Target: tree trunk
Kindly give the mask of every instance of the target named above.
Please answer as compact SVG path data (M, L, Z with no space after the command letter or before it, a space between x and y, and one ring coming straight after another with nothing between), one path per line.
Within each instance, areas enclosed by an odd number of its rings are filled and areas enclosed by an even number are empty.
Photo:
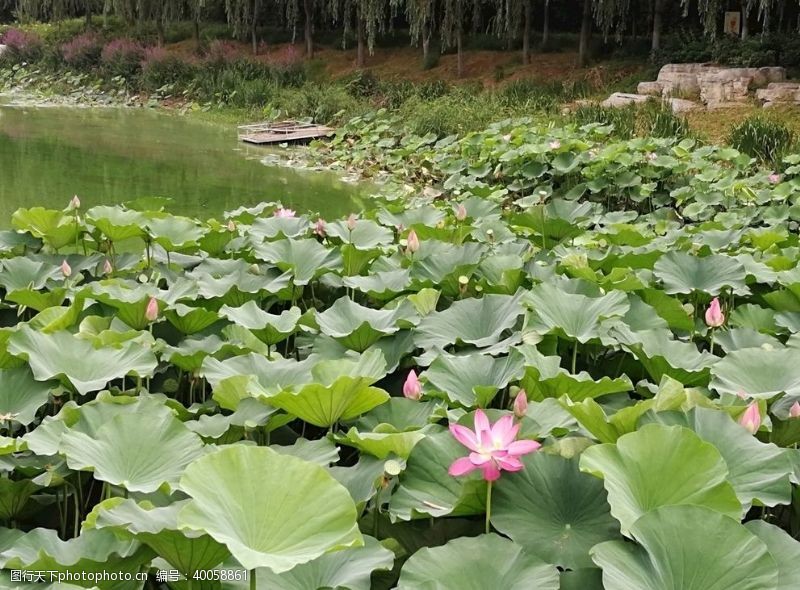
M592 25L591 2L593 0L584 0L583 6L580 35L578 62L579 67L585 67L588 61L589 41L590 43Z
M550 0L544 0L543 28L542 37L541 43L542 47L547 47L549 43L550 31L550 15L549 6Z
M422 41L423 57L423 63L426 68L429 63L431 32L429 24L426 22L424 26L423 33Z
M748 17L747 8L747 0L742 0L741 5L741 40L747 40L749 35Z
M357 59L356 64L358 68L363 68L365 65L365 31L364 22L361 16L361 10L359 9L356 15L357 21L356 25L357 33Z
M200 17L197 13L194 20L194 32L193 36L197 49L199 50L201 42L200 39L200 33L201 29L200 22Z
M313 33L313 0L303 0L304 11L305 15L305 33L306 53L307 59L312 59L314 54Z
M259 0L253 0L253 12L251 24L251 37L252 51L254 55L258 55L258 43L257 32L258 18Z
M523 28L522 51L522 61L523 65L528 65L530 62L530 37L531 15L531 4L532 0L524 0L524 19Z
M457 77L462 78L464 74L464 70L463 45L463 32L460 27L457 33Z
M165 43L165 32L163 19L158 15L156 19L157 39L157 43L159 47L163 47Z
M85 26L87 30L91 29L92 25L92 15L91 0L86 0L85 5L86 6L85 11Z
M651 51L655 52L660 49L660 43L662 26L663 16L663 0L654 0L653 13L653 27L652 34Z

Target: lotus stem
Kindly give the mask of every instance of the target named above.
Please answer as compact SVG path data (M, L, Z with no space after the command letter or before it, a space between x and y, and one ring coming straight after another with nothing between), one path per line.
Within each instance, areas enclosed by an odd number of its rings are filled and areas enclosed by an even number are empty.
M493 483L492 481L488 481L487 489L486 506L485 531L486 534L489 534L491 530L490 517L491 519L491 504Z
M710 352L713 356L714 352L714 348L715 342L714 336L715 338L715 331L712 327L710 338Z
M573 346L572 357L571 368L571 372L573 375L576 374L576 367L577 355L578 343L577 338L574 342Z
M252 569L251 571L250 569L250 585L249 583L250 590L257 590L257 571L256 569Z

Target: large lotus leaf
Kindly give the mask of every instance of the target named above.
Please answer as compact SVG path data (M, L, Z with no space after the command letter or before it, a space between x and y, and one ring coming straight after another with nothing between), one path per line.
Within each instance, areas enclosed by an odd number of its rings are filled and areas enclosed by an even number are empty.
M402 326L413 319L413 308L410 303L401 305L393 309L386 309L380 310L362 306L345 296L338 299L325 311L316 313L316 319L321 332L335 339L348 348L360 352L364 351L384 336L396 333Z
M279 237L286 238L295 238L303 235L307 235L309 230L309 220L305 217L281 217L274 216L267 218L262 217L254 219L252 225L247 231L248 236L254 244L260 242L264 241L265 238L271 240Z
M9 339L9 352L27 360L36 379L40 381L45 381L62 376L68 379L78 393L82 395L102 389L109 381L132 374L142 377L152 375L157 365L157 361L152 351L130 341L118 348L94 348L89 342L80 339L65 331L48 334L39 333L24 325Z
M224 340L214 334L206 336L195 336L183 339L175 346L161 344L161 358L185 371L198 371L201 367L204 359L209 356L217 354L223 357L245 352L241 347Z
M408 457L416 444L423 439L435 427L429 426L416 430L400 431L388 425L383 425L380 430L373 432L361 432L354 427L350 428L346 434L336 437L337 442L357 448L361 451L382 459L395 455L404 459Z
M23 425L27 425L34 421L38 409L48 401L53 383L36 381L28 368L15 368L13 369L0 369L0 416L11 415L14 421Z
M407 269L399 269L395 270L377 271L373 270L366 276L359 275L342 277L342 281L344 286L366 293L370 297L374 299L381 300L391 299L407 288L410 282L410 271Z
M330 222L326 227L326 231L328 236L341 239L344 243L351 244L362 250L370 249L391 244L394 238L394 234L390 229L381 226L372 220L364 219L358 219L355 223L355 227L351 230L346 222L340 221Z
M371 590L371 573L376 570L387 570L392 568L394 561L394 554L372 537L364 536L365 546L327 553L307 563L296 566L290 571L278 574L266 569L257 570L257 582L265 588L285 590L314 590L323 588L355 590Z
M531 322L531 327L546 332L554 331L574 340L584 343L602 336L601 323L607 318L624 316L630 306L626 294L620 291L615 291L600 297L590 297L577 293L568 293L551 284L542 283L529 292L526 300L532 307L535 318Z
M777 564L779 577L776 590L795 590L800 587L800 568L796 567L800 560L800 543L780 528L761 520L754 520L744 524L748 530L765 543L771 555Z
M202 227L194 220L186 217L164 214L156 216L151 214L147 218L145 226L148 234L152 240L168 251L172 251L190 246L196 246L198 241L205 233Z
M277 294L287 289L291 279L291 274L274 268L263 268L257 265L250 265L244 259L235 258L230 260L212 259L207 259L186 275L187 278L196 280L201 297L209 299L219 297L226 297L226 301L232 305L239 305L249 299L243 298L239 294L254 294L262 291L273 294Z
M528 553L520 546L495 534L489 534L476 537L459 537L442 546L421 549L411 556L402 569L397 590L485 590L489 588L508 590L559 590L559 575L555 567L542 561L534 554Z
M24 508L29 499L40 487L29 479L25 479L17 481L9 479L5 477L0 477L0 517L4 520L14 520ZM11 450L16 450L16 444Z
M455 516L482 514L485 510L486 485L477 472L464 477L455 478L448 474L448 468L453 461L467 453L466 449L451 436L450 432L440 432L426 437L414 447L409 457L406 469L400 478L400 484L396 492L391 496L390 510L393 517L405 520L430 516L437 517L448 515Z
M146 217L142 213L117 207L107 206L97 206L87 210L86 219L88 223L94 225L108 239L115 242L126 239L143 236Z
M649 424L632 433L620 437L615 444L604 444L591 447L583 453L580 463L581 470L603 478L612 514L621 523L623 533L628 534L636 520L644 514L661 506L689 504L706 506L738 520L742 508L733 488L727 480L729 470L718 450L685 427Z
M79 431L66 433L62 438L61 449L70 468L78 470L92 470L96 479L122 486L132 492L154 492L166 483L173 490L184 469L203 452L203 444L200 438L189 430L176 418L165 415L157 421L140 414L125 414L116 416L98 430L95 436L91 437Z
M479 265L486 251L486 246L472 241L462 245L456 245L445 242L433 241L428 240L423 243L410 268L412 280L420 286L445 287L446 280L451 280L453 284L449 286L448 292L457 293L457 284L458 276L463 275L469 276Z
M27 231L35 237L40 238L56 250L70 244L74 244L78 235L78 227L76 223L76 218L61 211L46 209L42 207L35 207L26 209L18 209L12 216L12 223L15 228Z
M496 529L546 561L570 569L592 567L589 550L597 543L619 537L619 525L611 513L601 481L579 471L577 459L569 460L540 452L522 458L525 467L522 471L505 475L497 485L493 496L491 522Z
M63 277L59 265L51 264L41 261L37 261L27 257L16 257L0 261L0 285L8 292L30 289L39 290L43 288L48 280Z
M111 529L129 534L150 547L159 556L163 558L189 579L195 571L210 569L220 564L229 554L227 548L208 535L191 531L179 531L177 521L178 513L190 500L184 500L161 507L155 507L146 503L138 504L133 500L116 497L98 503L87 517L84 527L102 529Z
M524 362L522 357L517 351L505 357L497 358L481 354L473 354L462 356L439 355L422 375L427 381L429 387L444 393L449 400L469 408L486 406L501 388L505 387L512 381L520 378L523 373Z
M239 307L231 307L224 305L220 310L220 314L235 323L248 329L268 345L273 345L283 340L296 331L298 322L303 312L297 307L293 307L278 314L271 314L261 309L255 301L249 301Z
M200 307L191 307L187 305L179 303L164 311L164 315L169 322L184 334L194 334L207 328L219 320L219 316L216 312Z
M525 389L530 399L541 401L546 398L560 398L565 394L573 401L578 402L588 398L596 398L606 395L631 391L633 386L629 378L625 375L614 379L605 376L595 381L590 374L583 371L574 375L561 367L561 358L557 356L544 356L534 346L524 345L518 348L523 354L525 358L525 374L520 383L521 387Z
M712 255L704 257L699 257L677 251L670 251L662 256L656 263L654 269L654 275L663 282L665 292L669 294L680 293L702 292L712 295L718 295L726 288L730 288L736 293L742 295L750 294L745 282L746 272L744 267L737 259L724 255Z
M484 347L497 343L505 331L513 328L523 311L520 301L522 293L515 295L487 295L481 298L470 298L455 302L447 309L427 315L417 326L415 340L418 346L425 348L437 347L441 348L453 344L471 344L477 347Z
M632 526L631 533L640 545L617 541L610 541L597 545L592 551L593 559L603 570L603 581L605 590L777 590L779 568L767 549L767 545L735 520L706 507L698 506L663 506L645 515Z
M179 512L178 523L181 528L204 532L226 546L246 570L266 566L278 574L319 557L329 551L361 545L363 541L356 523L357 515L356 508L348 491L321 467L291 456L280 454L268 448L234 445L198 459L187 468L181 480L181 487L193 500Z
M688 413L662 412L654 415L653 419L669 424L676 424L690 428L704 440L714 445L719 451L726 463L729 470L728 481L731 483L746 511L755 499L767 506L790 503L792 488L790 479L793 472L793 466L785 450L773 444L762 443L739 425L726 412L707 408L695 408Z
M98 582L92 583L87 580L82 583L90 587L98 587L102 590L132 590L140 587L142 583L103 579L102 574L113 571L130 574L132 578L152 557L152 552L134 540L120 541L112 531L89 530L83 531L78 537L65 541L60 540L57 533L54 529L37 528L20 536L9 547L0 547L0 568L14 570L70 573L76 576L94 574L98 576ZM44 579L49 579L49 573Z
M341 258L338 252L327 248L314 239L303 239L297 240L284 239L260 244L255 247L255 252L259 259L275 264L282 271L292 272L294 285L306 285L313 279L341 266Z
M800 396L800 365L797 361L797 352L791 349L768 350L760 348L758 349L748 349L732 352L712 367L711 372L713 377L710 387L720 393L736 394L741 391L751 397L761 399L770 399L782 393L792 396Z

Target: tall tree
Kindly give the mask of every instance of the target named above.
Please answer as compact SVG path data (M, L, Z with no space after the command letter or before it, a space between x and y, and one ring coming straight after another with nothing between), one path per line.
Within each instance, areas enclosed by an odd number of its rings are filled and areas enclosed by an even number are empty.
M85 18L87 28L91 26L91 19L93 14L99 7L99 0L19 0L17 3L17 11L19 15L26 18L44 21L55 21L74 16L83 15Z
M229 24L232 28L235 36L242 38L249 36L252 46L252 50L255 55L258 51L258 40L257 29L264 1L262 0L226 0L225 5L226 13Z
M479 0L442 0L442 17L440 29L440 34L443 47L455 47L457 52L457 77L463 77L464 71L463 41L466 23L471 13L473 22L477 19L479 12Z
M589 44L591 39L592 25L592 0L583 0L583 4L579 42L579 48L578 63L579 67L585 67L588 62L588 58Z
M550 35L550 0L543 0L543 21L542 36L541 43L542 47L547 47L549 43Z
M412 43L422 45L423 53L423 63L429 63L430 45L436 27L437 5L437 0L393 0L397 6L404 1L406 19L409 25L409 29Z
M390 12L390 3L386 0L331 0L330 11L334 20L343 23L345 36L349 33L355 25L356 32L357 50L356 66L360 68L365 66L367 52L373 54L375 41L379 32L384 31Z

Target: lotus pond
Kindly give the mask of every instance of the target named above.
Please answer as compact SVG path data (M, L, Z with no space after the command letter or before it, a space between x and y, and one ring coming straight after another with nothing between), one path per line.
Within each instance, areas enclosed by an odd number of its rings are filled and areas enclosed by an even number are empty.
M790 157L780 174L760 169L734 150L666 139L613 140L608 127L552 128L508 120L464 139L415 137L372 119L346 129L314 157L340 168L392 170L418 187L412 198L383 201L369 212L326 221L271 202L202 220L168 213L155 201L109 206L20 209L12 217L14 230L0 233L0 435L0 565L5 588L42 588L11 581L23 571L148 573L149 581L74 581L51 588L381 589L786 590L800 587L800 455L800 259L797 159Z

